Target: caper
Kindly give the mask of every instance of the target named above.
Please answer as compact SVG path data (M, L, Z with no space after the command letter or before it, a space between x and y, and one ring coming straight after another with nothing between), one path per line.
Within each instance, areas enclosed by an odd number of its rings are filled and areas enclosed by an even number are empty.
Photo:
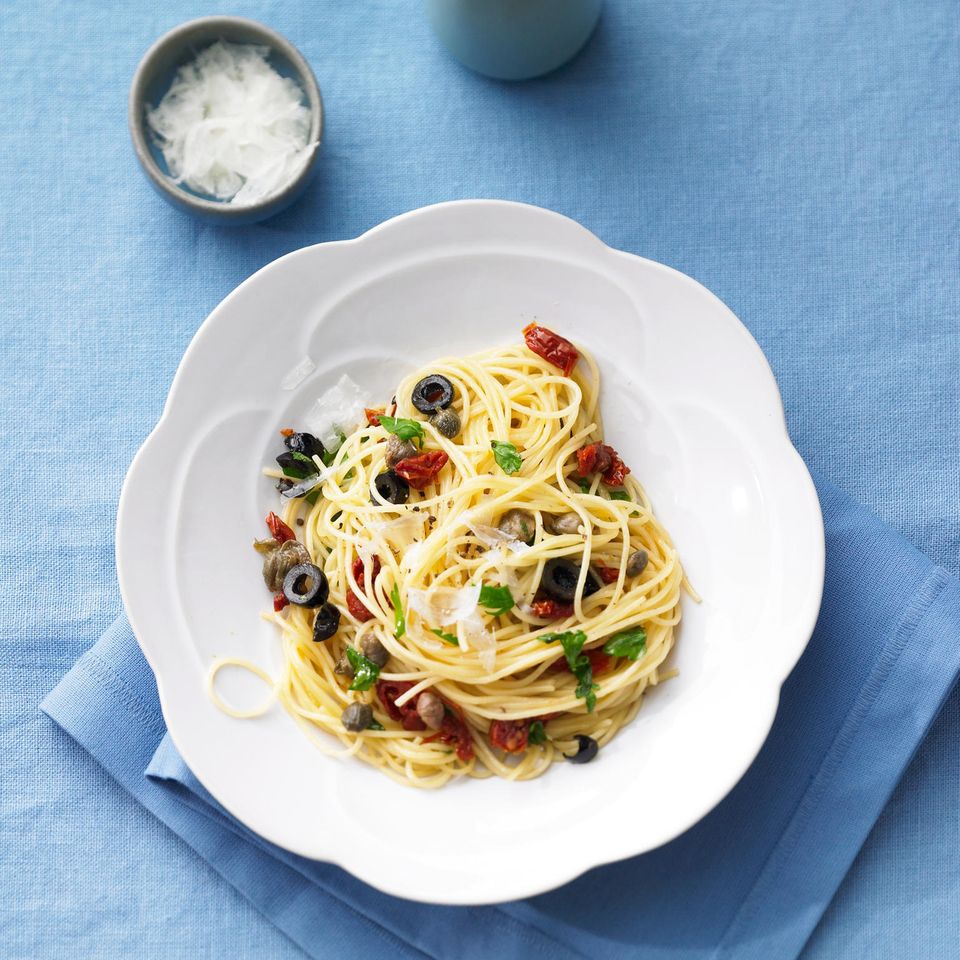
M518 541L531 542L535 534L536 528L536 521L534 516L531 512L520 509L511 509L504 513L499 520L498 529L506 535Z
M558 515L544 515L543 522L545 528L552 534L557 535L577 534L583 521L579 514L573 512L570 512Z
M626 574L629 576L636 576L643 572L647 564L649 559L647 551L643 549L639 549L631 554L627 561Z
M387 439L386 450L386 462L389 467L393 467L402 460L416 455L417 449L411 441L407 440L401 440L397 435L392 435Z
M310 556L305 546L296 540L287 540L265 554L263 564L263 578L269 590L274 593L280 592L283 588L284 579L291 568L299 564L310 562Z
M461 427L461 422L459 417L455 411L451 409L442 409L433 414L429 417L429 421L440 434L449 439L455 438L460 433Z
M369 634L360 641L359 646L361 654L379 667L383 667L387 662L390 656L389 652L380 641L380 640L373 635Z
M420 718L429 728L436 729L442 725L445 709L442 700L433 691L426 690L419 695L416 706L417 712Z
M346 707L341 716L341 721L344 729L350 732L358 732L368 729L373 720L373 712L371 707L367 704L357 702L353 702Z
M353 678L355 674L354 668L345 654L337 660L333 671L337 674Z

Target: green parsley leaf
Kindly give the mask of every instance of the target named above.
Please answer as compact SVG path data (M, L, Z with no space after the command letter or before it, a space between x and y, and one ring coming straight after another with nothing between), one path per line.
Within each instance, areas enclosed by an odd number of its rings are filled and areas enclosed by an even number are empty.
M506 474L511 475L516 474L521 468L522 464L522 460L516 448L512 443L494 440L490 443L497 463Z
M629 495L624 489L613 489L609 491L609 496L611 500L624 501L630 502L631 500Z
M479 597L479 603L487 608L487 612L494 616L502 615L514 607L515 603L509 588L505 586L496 587L488 585L482 585Z
M395 583L390 593L390 597L393 604L395 627L395 637L399 639L405 634L406 630L404 612L401 603L399 588L398 584Z
M540 745L546 742L547 738L544 727L543 722L539 720L534 720L530 725L528 733L528 744L533 745Z
M547 643L559 641L563 647L568 666L579 682L575 692L576 697L584 698L588 712L592 712L596 703L595 691L599 689L599 685L593 683L592 666L589 657L581 652L587 638L583 631L568 631L563 633L549 633L541 636L541 642Z
M347 645L346 654L349 662L354 671L354 679L349 689L355 691L364 691L371 688L379 676L380 668L353 647Z
M459 646L459 642L457 636L445 632L438 628L434 628L430 631L450 645Z
M367 729L383 731L385 728L380 722L376 720L372 720Z
M581 655L577 660L577 664L573 671L579 682L575 690L575 696L584 699L588 714L594 710L596 702L595 691L599 690L599 685L593 682L592 673L592 668L589 658L585 655Z
M636 627L616 634L605 643L603 649L605 653L615 656L627 657L632 660L636 660L643 656L646 651L647 636L643 627Z
M569 667L573 671L578 656L587 639L586 634L582 631L568 631L561 633L547 633L540 637L541 642L548 643L559 641L563 647Z
M385 415L380 415L380 424L387 432L397 436L400 440L407 441L415 438L422 443L424 436L424 430L421 422L410 419L392 417Z
M581 478L578 480L578 484L582 493L589 494L591 490L591 482L585 478Z

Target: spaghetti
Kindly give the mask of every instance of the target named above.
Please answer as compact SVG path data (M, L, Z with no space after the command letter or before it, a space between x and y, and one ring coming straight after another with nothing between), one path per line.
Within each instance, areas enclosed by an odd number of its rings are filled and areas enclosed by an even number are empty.
M301 482L271 525L264 575L274 587L284 578L272 618L282 635L283 669L274 689L285 708L309 730L324 751L355 756L405 784L434 789L459 776L533 779L560 759L588 760L636 716L645 692L670 674L663 664L674 644L684 577L678 555L640 486L613 448L603 442L597 366L589 354L543 327L530 325L523 343L436 362L400 382L391 412L367 411L368 424L348 433L333 456L303 451L281 486ZM289 563L267 570L301 519L301 545L288 544Z

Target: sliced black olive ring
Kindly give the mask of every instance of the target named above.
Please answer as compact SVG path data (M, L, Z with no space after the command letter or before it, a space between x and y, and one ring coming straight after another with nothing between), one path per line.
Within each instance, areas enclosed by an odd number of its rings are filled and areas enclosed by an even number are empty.
M341 618L341 612L336 606L326 601L317 612L313 629L313 642L322 642L337 634Z
M439 374L431 374L419 381L414 387L412 393L412 403L420 412L431 414L441 409L445 409L452 403L454 394L453 386L450 380Z
M322 457L325 451L323 443L312 434L300 432L301 433L295 433L285 438L285 444L288 450L302 454L308 457L318 456Z
M577 741L578 749L575 754L565 755L565 758L572 763L581 764L589 762L595 758L598 754L599 746L596 740L586 735L575 735L574 739Z
M378 475L375 479L374 484L377 491L383 499L390 503L399 505L406 503L409 497L410 489L408 482L391 469Z
M312 563L300 563L290 569L283 580L283 592L288 601L295 605L307 607L315 607L323 605L327 600L329 593L329 588L327 578L321 569Z
M539 586L553 599L560 602L569 603L575 599L577 585L580 573L580 566L565 558L556 558L549 560L545 565ZM588 597L600 589L600 583L591 571L588 571L584 584L582 595Z

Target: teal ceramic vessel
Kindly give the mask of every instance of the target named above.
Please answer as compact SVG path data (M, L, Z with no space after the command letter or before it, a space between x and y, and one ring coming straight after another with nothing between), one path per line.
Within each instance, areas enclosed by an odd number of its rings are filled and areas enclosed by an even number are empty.
M521 80L541 75L559 67L573 57L584 45L592 34L600 15L603 0L426 0L428 16L436 33L452 54L468 67L490 77L506 80Z

